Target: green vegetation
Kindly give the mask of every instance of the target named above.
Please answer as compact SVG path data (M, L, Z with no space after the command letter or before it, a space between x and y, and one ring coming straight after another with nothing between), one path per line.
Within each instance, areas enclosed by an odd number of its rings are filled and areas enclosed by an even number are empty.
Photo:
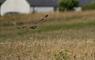
M24 39L22 40L26 39L32 35L43 33L45 33L55 31L60 31L61 30L62 31L72 29L76 30L84 28L93 28L95 25L95 20L91 20L91 22L89 18L87 20L87 16L85 20L82 16L83 15L78 15L75 13L74 17L72 14L69 18L69 16L57 16L55 20L54 21L53 16L48 18L50 19L46 22L37 26L39 27L36 29L32 29L28 27L32 25L31 23L27 24L27 22L31 22L32 20L31 21L31 16L34 17L32 15L30 16L31 15L28 16L29 20L28 19L26 23L26 20L23 20L23 17L24 15L18 16L12 16L12 18L9 17L11 16L4 16L7 18L1 17L2 20L0 20L0 31L1 29L0 34L1 32L0 37L1 38L0 41L5 41L9 39L10 40L15 39L19 40L20 39ZM28 26L26 28L22 28L23 24L24 25ZM15 23L16 21L17 25L12 24ZM27 15L26 17L24 17L26 19L27 19ZM5 19L10 18L7 20ZM60 12L59 14L61 15ZM39 20L39 17L38 18ZM18 28L19 27L21 28Z
M83 10L94 10L95 8L95 2L93 3L92 3L82 6L83 8Z
M79 0L61 0L59 6L59 10L62 11L67 10L65 11L72 10L73 10L74 7L78 7L79 5Z
M70 53L68 50L63 50L58 52L57 52L54 57L55 57L55 60L70 60L69 52Z

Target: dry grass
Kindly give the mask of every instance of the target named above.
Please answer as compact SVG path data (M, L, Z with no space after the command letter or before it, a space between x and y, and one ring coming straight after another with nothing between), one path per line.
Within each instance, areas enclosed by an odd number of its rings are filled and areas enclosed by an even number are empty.
M69 40L71 41L63 41L66 39L53 40L45 39L47 40L37 41L38 40L33 41L29 40L31 41L27 41L21 42L22 41L10 42L8 44L8 42L0 44L0 48L3 48L1 49L0 50L0 59L3 60L95 60L95 42L92 41L94 40L89 41L89 38L86 42L85 40L83 41L79 41L80 39L73 41Z
M47 22L40 25L41 26L34 30L28 28L24 29L17 29L16 27L21 25L12 26L11 22L15 22L20 23L18 22L23 22L23 24L28 26L31 25L26 23L29 22L36 20L40 20L38 19L46 14L34 14L26 15L12 16L8 16L0 17L0 60L95 60L95 27L94 29L95 23L95 11L87 11L83 12L62 12L48 13L49 15L48 20Z

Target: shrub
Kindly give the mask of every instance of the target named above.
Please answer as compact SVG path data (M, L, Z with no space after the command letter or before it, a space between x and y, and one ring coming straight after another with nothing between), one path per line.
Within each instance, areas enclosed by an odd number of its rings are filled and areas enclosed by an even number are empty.
M57 52L54 56L55 60L70 60L70 51L68 50L64 50Z
M93 3L92 3L82 6L83 10L94 10L95 8L95 2Z
M73 10L74 7L78 7L79 5L79 0L60 0L59 7L60 12L61 11L68 10Z

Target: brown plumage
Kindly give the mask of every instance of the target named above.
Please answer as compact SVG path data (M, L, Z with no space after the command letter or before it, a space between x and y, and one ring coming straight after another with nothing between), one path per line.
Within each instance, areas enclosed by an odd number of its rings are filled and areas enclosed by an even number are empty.
M43 18L38 21L37 21L31 24L34 24L29 28L34 29L38 27L39 26L37 25L47 21L46 18L47 20L48 15L45 15Z
M22 27L17 27L18 29L23 28L23 29L26 28L35 29L41 24L47 21L47 19L48 15L45 15L44 17L37 21L28 22L27 24L31 25L29 26L28 26L23 23L24 24L20 23L17 23L22 25Z

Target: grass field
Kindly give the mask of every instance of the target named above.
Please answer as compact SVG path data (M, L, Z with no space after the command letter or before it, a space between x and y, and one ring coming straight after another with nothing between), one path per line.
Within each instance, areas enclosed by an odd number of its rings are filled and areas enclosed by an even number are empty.
M22 27L20 26L24 25L28 27L32 25L32 24L28 23L32 21L37 21L46 14L40 14L42 13L36 14L22 15L12 16L8 16L0 17L0 60L95 60L95 11L85 11L81 12L62 12L48 13L49 17L47 19L48 21L42 24L41 23L37 29L26 28L22 28L18 29L18 27ZM17 23L16 25L13 23Z

